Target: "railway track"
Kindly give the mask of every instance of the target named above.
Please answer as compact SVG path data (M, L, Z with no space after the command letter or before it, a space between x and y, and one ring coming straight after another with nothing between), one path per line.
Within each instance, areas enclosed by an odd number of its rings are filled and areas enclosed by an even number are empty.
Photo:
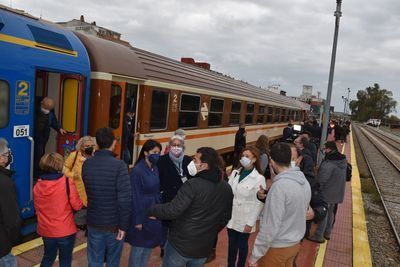
M400 192L400 161L398 144L388 136L368 127L356 126L355 129L355 133L360 144L361 149L380 197L386 216L388 219L400 252Z
M400 137L383 131L375 128L374 127L366 126L365 128L369 130L370 131L374 132L374 134L378 136L383 141L399 151L400 151Z

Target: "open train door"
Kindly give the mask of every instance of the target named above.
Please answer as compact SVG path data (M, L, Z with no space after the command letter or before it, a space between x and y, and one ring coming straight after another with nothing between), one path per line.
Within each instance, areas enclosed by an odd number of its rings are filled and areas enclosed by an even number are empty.
M75 150L75 145L81 136L83 117L83 100L84 78L79 75L62 74L60 78L60 102L58 118L62 127L67 133L64 135L58 134L57 139L57 152L65 157L69 155L71 151Z
M114 152L117 156L119 158L125 161L129 165L133 163L133 157L134 135L136 128L136 113L137 85L121 82L112 82L111 89L109 120L109 126L114 130L114 134L117 142Z

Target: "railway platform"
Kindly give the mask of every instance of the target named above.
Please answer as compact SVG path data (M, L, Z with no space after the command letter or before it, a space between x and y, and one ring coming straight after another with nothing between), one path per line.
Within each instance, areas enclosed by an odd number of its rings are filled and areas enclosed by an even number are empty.
M315 267L342 266L372 266L363 202L361 194L361 187L354 146L351 134L346 144L337 143L339 148L346 156L353 166L352 181L347 183L344 203L339 206L333 231L330 240L322 244L318 244L304 239L301 245L301 249L296 261L296 266L300 267L317 266ZM43 251L43 245L40 237L38 238L13 248L13 254L17 256L18 260L19 266L39 266ZM216 259L205 265L209 267L220 267L227 265L227 259L228 243L226 229L219 233L216 255ZM86 250L87 246L86 239L83 232L79 232L75 246L72 266L87 266ZM155 248L151 256L149 266L161 266L160 248ZM130 246L125 244L121 260L121 266L127 266L129 257ZM255 234L250 236L249 245L249 255L255 239ZM314 225L312 230L316 230Z

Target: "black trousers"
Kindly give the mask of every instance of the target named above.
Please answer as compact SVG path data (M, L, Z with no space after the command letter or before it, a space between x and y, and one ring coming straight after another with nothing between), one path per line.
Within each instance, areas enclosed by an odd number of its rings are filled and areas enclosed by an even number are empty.
M34 180L35 182L42 172L39 166L40 160L43 156L45 154L45 150L47 141L43 142L44 141L35 141L34 150Z
M248 233L242 233L229 228L227 229L228 233L229 244L228 251L228 267L245 267L248 251L248 241L250 234ZM236 266L236 262L237 260L237 265ZM237 258L239 255L238 260Z

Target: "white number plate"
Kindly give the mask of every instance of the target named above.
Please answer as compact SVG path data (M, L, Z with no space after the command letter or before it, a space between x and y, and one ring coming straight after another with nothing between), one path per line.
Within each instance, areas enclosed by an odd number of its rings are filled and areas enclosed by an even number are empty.
M13 127L13 136L14 138L25 137L29 136L29 125L18 125Z

